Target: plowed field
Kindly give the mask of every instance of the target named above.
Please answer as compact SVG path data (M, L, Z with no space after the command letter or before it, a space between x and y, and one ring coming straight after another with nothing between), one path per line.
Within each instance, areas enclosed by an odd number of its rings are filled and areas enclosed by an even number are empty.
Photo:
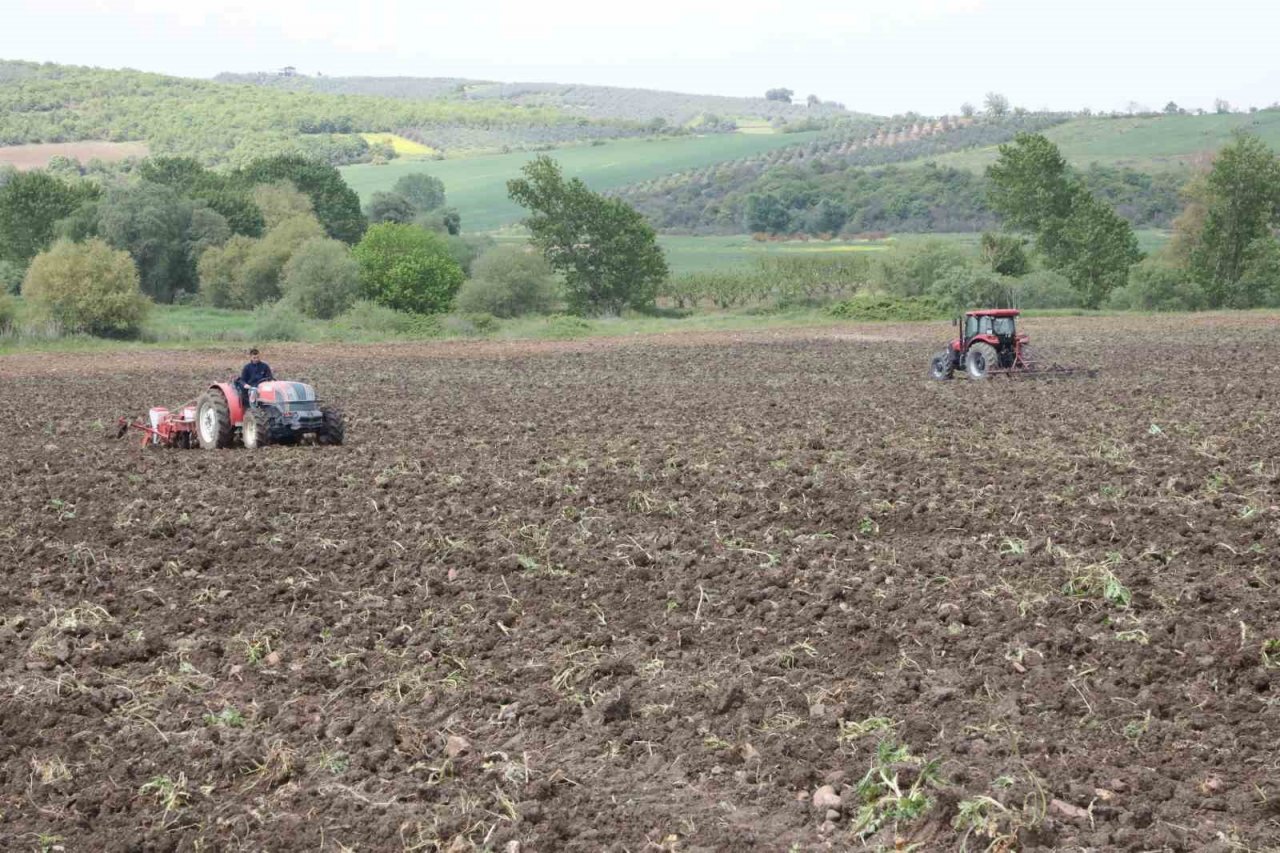
M1023 324L1056 358L1101 367L1094 380L931 383L926 363L950 327L891 326L584 343L282 348L264 353L280 376L310 381L347 411L347 445L208 452L147 449L102 437L116 415L186 398L240 366L234 351L0 357L0 367L0 850L573 850L886 849L1262 850L1280 846L1280 443L1276 420L1280 325L1272 315L1172 319L1057 319Z

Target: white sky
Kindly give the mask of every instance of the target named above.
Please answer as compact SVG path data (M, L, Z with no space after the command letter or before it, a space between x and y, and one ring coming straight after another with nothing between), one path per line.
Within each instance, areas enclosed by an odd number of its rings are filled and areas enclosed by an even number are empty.
M1028 108L1123 110L1132 102L1158 109L1171 99L1184 106L1209 108L1218 96L1238 106L1265 106L1280 100L1280 3L1263 0L927 0L788 0L610 2L604 0L357 0L5 0L0 7L0 57L153 71L206 78L220 71L273 70L289 64L308 74L439 76L631 86L725 95L759 95L775 85L844 102L851 109L887 114L914 110L928 114L954 113L965 100L978 105L991 89Z

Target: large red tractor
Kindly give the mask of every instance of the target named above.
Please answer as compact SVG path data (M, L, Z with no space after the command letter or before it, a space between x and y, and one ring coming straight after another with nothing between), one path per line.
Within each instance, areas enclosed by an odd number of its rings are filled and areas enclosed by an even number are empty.
M1020 312L1015 309L984 309L966 312L962 321L954 321L961 329L961 337L952 340L947 348L933 357L930 367L932 377L941 380L950 379L956 369L962 369L972 378L983 379L995 372L1025 369L1027 365L1026 350L1028 335L1016 333L1016 320Z
M256 388L243 389L235 382L214 383L198 398L172 410L162 407L151 408L148 421L120 418L117 434L121 436L131 428L143 432L143 443L185 448L197 446L206 449L230 448L238 442L248 449L256 449L271 444L294 444L311 435L318 444L341 445L345 436L343 416L339 409L321 405L312 386L304 383L278 380L260 383Z
M963 318L952 322L960 328L961 336L951 341L947 348L933 357L930 364L930 374L936 380L950 380L956 370L962 370L972 379L984 379L994 376L1024 376L1039 377L1096 376L1097 370L1060 365L1041 360L1029 344L1029 335L1017 332L1016 319L1020 313L1017 309L983 309L966 312Z

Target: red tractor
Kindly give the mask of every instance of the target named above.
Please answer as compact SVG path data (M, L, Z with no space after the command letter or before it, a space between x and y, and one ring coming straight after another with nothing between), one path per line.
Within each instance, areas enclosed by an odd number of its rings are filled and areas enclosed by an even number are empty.
M234 381L213 384L198 398L172 410L162 407L151 408L148 421L120 418L116 435L122 436L131 428L143 432L143 445L152 444L184 448L222 449L234 446L237 441L249 450L272 444L293 444L310 435L320 444L341 445L344 439L344 422L340 409L322 406L312 386L304 383L278 380L260 383L256 388L243 389Z
M961 328L961 337L952 340L947 348L933 357L930 367L932 377L939 380L951 379L955 370L962 369L973 379L984 379L991 375L1033 369L1034 363L1028 344L1029 337L1016 331L1016 320L1020 312L1016 309L984 309L966 312L962 326L960 320L952 321Z
M953 324L961 327L961 337L952 340L947 348L932 358L929 372L934 379L949 380L958 368L974 379L983 379L993 376L1025 376L1039 378L1082 376L1095 377L1098 369L1068 366L1042 361L1029 344L1029 335L1017 332L1016 319L1020 313L1017 309L982 309L967 312L961 320L954 320Z

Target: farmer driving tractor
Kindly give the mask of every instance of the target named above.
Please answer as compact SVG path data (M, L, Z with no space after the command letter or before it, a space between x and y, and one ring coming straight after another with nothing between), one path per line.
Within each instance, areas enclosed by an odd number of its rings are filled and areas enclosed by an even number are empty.
M236 382L242 401L246 407L249 403L249 389L255 389L262 382L273 381L273 375L270 366L260 358L260 353L257 348L253 348L249 351L250 361L245 364L240 375Z

